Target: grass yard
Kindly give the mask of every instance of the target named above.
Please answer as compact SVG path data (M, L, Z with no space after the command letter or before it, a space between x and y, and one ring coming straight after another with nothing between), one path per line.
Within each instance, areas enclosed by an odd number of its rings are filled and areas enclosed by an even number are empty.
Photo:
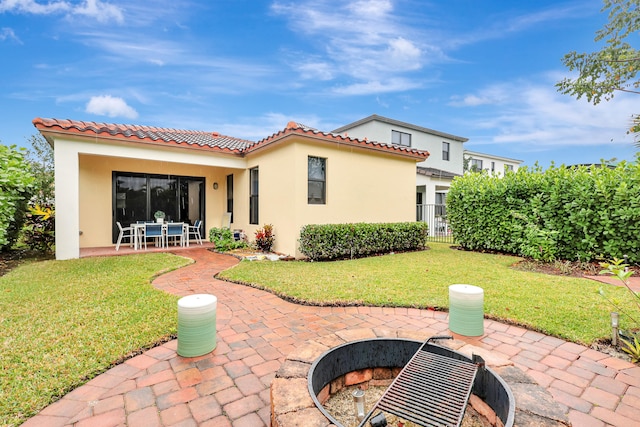
M75 260L34 262L22 265L0 278L0 367L0 425L18 425L54 400L106 370L126 356L176 335L176 297L154 289L150 282L158 273L174 269L189 263L187 259L167 254L145 254L128 256L90 258Z
M443 309L448 309L448 286L452 284L470 284L484 288L485 316L516 324L575 342L589 344L598 339L610 336L609 318L612 307L597 293L600 288L604 288L608 296L618 300L633 313L626 289L584 279L516 270L509 267L522 259L517 257L452 250L450 244L430 243L430 250L353 260L322 263L304 262L252 262L246 261L220 274L225 279L247 283L297 301L318 304L397 306Z

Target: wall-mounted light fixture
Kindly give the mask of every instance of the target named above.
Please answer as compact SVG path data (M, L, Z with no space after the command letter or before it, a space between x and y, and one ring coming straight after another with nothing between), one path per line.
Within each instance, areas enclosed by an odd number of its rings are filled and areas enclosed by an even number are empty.
M215 182L213 184L213 189L216 190L217 190L219 185L217 184L219 183Z

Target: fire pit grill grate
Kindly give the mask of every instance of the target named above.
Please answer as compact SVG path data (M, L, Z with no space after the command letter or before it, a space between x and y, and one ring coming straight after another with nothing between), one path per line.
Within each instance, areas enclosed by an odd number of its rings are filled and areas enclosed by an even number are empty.
M456 359L427 351L428 339L414 355L360 424L362 427L376 410L382 410L424 427L447 427L460 426L478 369L478 364Z

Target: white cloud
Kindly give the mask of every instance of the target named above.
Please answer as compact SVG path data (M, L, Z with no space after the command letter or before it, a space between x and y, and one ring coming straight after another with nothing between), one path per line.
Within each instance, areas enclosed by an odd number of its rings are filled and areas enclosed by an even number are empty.
M477 93L469 94L462 96L452 96L449 104L453 106L470 106L493 105L498 105L510 102L517 90L515 83L510 83L508 84L496 84L480 89Z
M114 21L120 23L124 22L124 16L122 10L115 5L98 0L86 0L79 4L75 4L64 1L53 1L45 3L40 3L34 0L0 0L0 13L7 12L21 13L41 15L46 15L59 13L63 13L71 15L79 15L93 18L100 22L107 22Z
M332 73L322 73L322 80L348 81L347 88L332 92L351 94L379 93L388 91L393 86L374 83L401 79L417 81L407 85L398 85L394 90L399 91L421 85L417 82L424 77L426 68L452 61L451 55L455 50L465 46L503 38L544 25L593 13L593 5L586 2L565 3L543 8L527 14L510 11L499 14L486 14L486 19L470 27L458 28L445 26L447 20L437 15L439 9L430 4L421 7L419 12L409 7L396 7L397 0L302 0L294 2L290 0L274 0L271 9L276 15L286 18L289 28L298 35L307 37L309 41L307 50L314 60L299 54L294 57L300 62L293 66L302 79L309 79L310 73L306 64L317 62L327 64ZM475 105L490 103L496 101L488 96L457 100L463 105L467 103Z
M124 117L130 119L134 119L138 117L137 111L128 105L122 98L107 95L103 96L95 96L90 99L86 106L85 111L92 114L101 115L105 115L111 117Z
M383 17L388 13L390 13L393 9L393 5L391 1L387 0L359 0L351 3L346 6L353 14L358 15L372 17Z
M60 12L66 12L70 10L71 6L68 2L62 1L53 1L45 4L41 4L33 0L0 0L0 12L11 12L35 14L40 14L45 15Z
M20 44L22 44L21 40L17 37L13 29L6 27L2 27L4 28L0 28L0 41L10 40L14 40L16 42Z
M118 23L124 23L124 16L122 10L118 7L108 3L103 2L99 0L87 0L81 5L72 10L73 15L79 15L94 18L100 22L107 22L114 21Z
M451 33L439 40L445 49L455 49L463 46L476 44L491 40L507 38L513 34L527 31L534 28L573 19L579 18L593 13L598 7L597 3L584 1L568 4L560 4L526 14L514 14L488 15L485 21L477 23L476 28L470 28L465 31L459 31Z
M630 124L630 116L637 111L637 102L633 99L633 95L617 94L613 100L595 105L560 94L555 89L554 84L547 75L541 82L514 81L484 88L475 93L458 96L451 105L467 108L464 116L469 118L468 125L479 133L489 135L485 137L479 135L472 138L474 143L485 144L518 144L530 151L560 146L591 147L613 142L617 144L628 144L633 138L625 134Z
M420 49L412 42L402 37L390 40L388 43L388 48L386 52L388 57L388 61L392 63L400 63L409 64L409 68L419 68L420 58L422 53Z
M345 2L307 0L302 2L290 3L275 2L272 6L273 11L289 20L289 26L295 32L308 37L312 46L307 50L316 52L307 56L295 55L296 62L292 67L300 73L301 78L308 79L313 76L309 64L322 63L323 67L317 72L321 80L335 80L343 78L357 81L333 93L360 94L386 92L393 87L397 90L416 87L417 83L407 84L384 84L379 82L395 82L409 79L405 74L421 70L429 60L445 57L437 47L424 42L419 36L419 32L406 23L402 17L394 10L394 3L390 0L360 0Z
M294 68L296 68L302 78L306 80L319 80L323 81L332 80L334 77L334 72L333 67L330 63L318 61L309 60L309 62L294 64Z
M401 92L414 89L417 89L421 87L421 83L413 80L400 78L396 78L383 81L371 81L342 86L337 86L332 89L333 93L341 95L365 95L374 93L376 94L394 92Z

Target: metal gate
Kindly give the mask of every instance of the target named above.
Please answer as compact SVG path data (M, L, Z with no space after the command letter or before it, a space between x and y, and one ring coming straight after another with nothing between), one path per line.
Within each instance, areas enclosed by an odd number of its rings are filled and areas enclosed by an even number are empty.
M454 243L454 236L447 220L446 205L442 204L418 204L416 212L416 221L427 222L429 233L429 241L449 243Z

